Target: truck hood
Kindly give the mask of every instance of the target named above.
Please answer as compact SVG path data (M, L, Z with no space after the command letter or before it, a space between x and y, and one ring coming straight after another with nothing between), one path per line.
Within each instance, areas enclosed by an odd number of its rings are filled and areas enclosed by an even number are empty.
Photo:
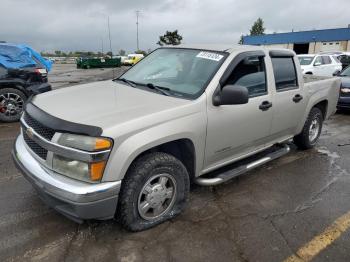
M38 95L34 99L32 103L46 112L58 118L72 122L101 127L105 131L111 128L115 128L128 122L132 122L143 126L143 128L149 125L154 125L160 121L165 121L165 114L168 121L174 117L180 117L182 113L178 109L189 106L193 103L189 100L172 97L133 87L109 80L70 87L57 90ZM187 114L191 114L193 110L185 110Z

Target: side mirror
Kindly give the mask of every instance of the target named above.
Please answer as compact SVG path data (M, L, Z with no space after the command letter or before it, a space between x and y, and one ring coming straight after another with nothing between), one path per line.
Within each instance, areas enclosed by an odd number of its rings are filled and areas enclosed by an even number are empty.
M213 104L214 106L227 105L244 104L248 103L249 97L248 89L246 87L238 85L225 85L223 88L215 93L213 99Z
M314 66L320 66L321 64L321 62L316 62L315 61Z
M338 76L342 73L339 71L337 71L333 73L333 76Z

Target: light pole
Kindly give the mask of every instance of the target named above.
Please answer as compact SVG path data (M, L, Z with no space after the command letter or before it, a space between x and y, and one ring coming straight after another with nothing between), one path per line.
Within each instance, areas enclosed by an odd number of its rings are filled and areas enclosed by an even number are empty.
M138 9L136 12L136 25L137 33L136 31L137 35L137 52L139 49L139 42L138 29L139 21L138 23L139 15L140 11Z
M110 28L109 15L108 18L108 26L109 40L110 49L111 55L111 59L113 55L112 51L111 38L110 32Z
M101 37L101 46L102 56L103 58L103 54L104 50L103 51L104 47L103 44L104 46L103 41L103 37Z

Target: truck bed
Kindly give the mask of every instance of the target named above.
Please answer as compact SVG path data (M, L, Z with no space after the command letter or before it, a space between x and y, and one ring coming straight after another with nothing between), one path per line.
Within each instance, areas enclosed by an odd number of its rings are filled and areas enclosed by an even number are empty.
M325 118L326 120L330 116L335 113L338 100L339 96L339 92L341 81L341 79L337 77L324 77L309 75L304 75L304 86L308 96L310 100L316 101L322 98L327 97L328 105L328 109L329 109Z
M326 77L322 76L308 75L303 75L305 85L307 83L323 80L335 78L333 77Z

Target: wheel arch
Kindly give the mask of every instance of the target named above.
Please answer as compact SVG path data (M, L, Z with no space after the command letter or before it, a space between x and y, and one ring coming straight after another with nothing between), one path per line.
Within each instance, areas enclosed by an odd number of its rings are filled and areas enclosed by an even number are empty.
M26 89L24 85L24 83L20 82L8 82L4 83L0 82L0 90L2 89L11 88L16 89L24 93L26 95L27 99L30 95Z
M136 156L132 162L132 163L142 156L148 153L155 152L161 152L169 154L173 156L182 162L186 168L190 176L191 180L195 177L196 163L196 157L195 148L194 144L192 140L187 138L179 139L163 143L144 151Z
M307 107L303 117L301 121L299 123L296 134L299 134L302 130L306 121L308 116L313 108L315 107L319 108L322 112L323 117L324 121L327 117L328 111L328 100L324 98L320 98L314 101L309 101L311 102L309 106Z
M325 99L324 100L317 102L311 109L316 107L317 108L321 110L323 117L323 119L327 119L326 118L328 111L328 101L329 100Z

